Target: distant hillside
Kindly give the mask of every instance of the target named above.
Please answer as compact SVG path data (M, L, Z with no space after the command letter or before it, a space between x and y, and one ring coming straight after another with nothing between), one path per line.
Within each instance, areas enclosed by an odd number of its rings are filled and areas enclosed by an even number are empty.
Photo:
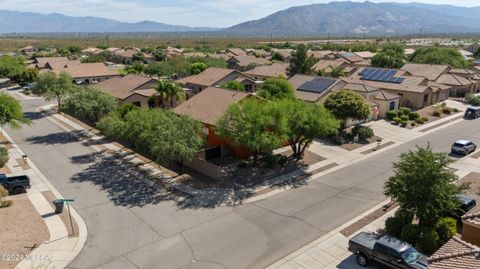
M463 33L480 32L480 7L466 8L447 5L434 5L415 3L410 4L358 2L333 2L326 4L316 4L289 8L260 19L239 24L224 30L228 34L251 36L302 36L331 34L336 35L367 35L435 33Z
M191 27L165 24L151 21L146 21L135 23L128 23L107 19L95 17L73 17L55 13L47 15L27 12L5 11L0 11L0 33L56 33L79 32L89 32L93 33L100 32L179 32L202 31L211 31L216 29L200 27L197 28Z

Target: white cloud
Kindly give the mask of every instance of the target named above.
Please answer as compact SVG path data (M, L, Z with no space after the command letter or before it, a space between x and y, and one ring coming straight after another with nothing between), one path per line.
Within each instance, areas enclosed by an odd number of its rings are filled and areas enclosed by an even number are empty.
M226 27L242 22L254 19L258 19L280 10L293 6L330 2L327 0L0 0L0 9L37 12L46 14L55 12L71 16L95 16L131 22L150 20L173 24L196 26ZM463 6L469 6L480 5L480 1L462 0L453 1L449 0L422 0L418 2L441 4L449 4ZM390 0L371 0L375 2L385 2ZM411 2L411 0L397 0L397 2Z

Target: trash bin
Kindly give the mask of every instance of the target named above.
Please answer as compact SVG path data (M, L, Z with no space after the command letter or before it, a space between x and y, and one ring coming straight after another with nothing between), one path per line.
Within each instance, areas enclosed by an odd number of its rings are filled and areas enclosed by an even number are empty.
M59 214L63 212L63 209L64 203L63 199L57 199L52 202L55 206L55 213Z

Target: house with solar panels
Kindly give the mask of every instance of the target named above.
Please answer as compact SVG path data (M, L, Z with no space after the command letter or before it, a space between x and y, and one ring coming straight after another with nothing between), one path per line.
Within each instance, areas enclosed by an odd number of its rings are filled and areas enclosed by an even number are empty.
M348 83L344 80L327 77L300 75L296 75L288 80L294 86L296 95L298 99L308 102L317 103L322 103L329 94L342 89L346 89L354 91L364 97L367 103L369 104L371 111L368 121L376 120L379 118L386 118L386 112L390 110L396 110L399 108L400 98L398 95L389 93L374 87L368 86L361 83ZM347 122L347 125L353 125L361 122Z
M428 79L424 77L412 76L407 74L403 71L394 69L370 68L360 68L359 70L349 77L344 79L346 82L356 84L364 84L364 85L376 88L385 92L399 96L400 106L410 107L414 109L419 109L437 102L445 100L448 95L441 95L442 98L434 98L434 86L430 84Z

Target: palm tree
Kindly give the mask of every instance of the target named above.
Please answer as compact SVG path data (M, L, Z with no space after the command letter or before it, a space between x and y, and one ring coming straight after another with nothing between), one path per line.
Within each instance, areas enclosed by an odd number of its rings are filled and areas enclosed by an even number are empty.
M174 107L176 105L175 104L183 102L186 98L185 94L182 88L176 84L172 82L164 81L159 81L159 82L155 88L155 89L159 94L161 98L162 102L162 107L165 108L168 102L170 107Z

